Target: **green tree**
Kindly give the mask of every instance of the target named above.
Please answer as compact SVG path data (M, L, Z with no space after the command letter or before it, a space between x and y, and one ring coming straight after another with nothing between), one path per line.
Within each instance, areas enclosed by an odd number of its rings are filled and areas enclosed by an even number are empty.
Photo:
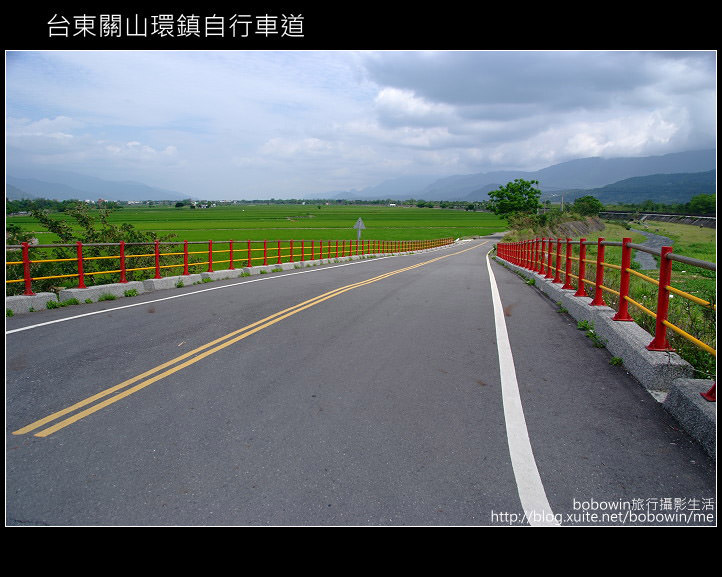
M589 195L575 199L574 201L572 210L577 213L586 216L597 216L604 207L602 203L596 197Z
M533 185L539 185L537 180L528 181L521 179L516 179L512 182L510 182L496 190L488 193L489 199L489 208L496 214L505 217L518 213L532 213L536 211L539 205L539 199L541 195L541 191Z
M690 214L701 215L715 213L716 207L716 195L712 194L700 194L693 197L688 204L687 209Z

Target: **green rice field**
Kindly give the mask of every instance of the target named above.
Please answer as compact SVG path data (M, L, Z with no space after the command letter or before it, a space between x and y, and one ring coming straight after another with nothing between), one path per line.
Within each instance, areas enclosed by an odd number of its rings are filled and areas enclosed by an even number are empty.
M366 228L362 233L362 238L372 240L425 240L449 237L458 238L487 235L507 229L506 221L490 213L456 210L409 207L298 205L283 205L221 205L209 208L139 207L125 207L112 213L109 222L116 225L127 223L142 231L151 231L161 236L174 235L174 240L202 241L253 240L356 240L357 231L352 227L360 217ZM31 231L40 244L58 243L57 237L43 229L32 216L8 216L7 222L19 225L23 230ZM71 224L76 224L70 217L61 213L54 213L53 218L66 220Z

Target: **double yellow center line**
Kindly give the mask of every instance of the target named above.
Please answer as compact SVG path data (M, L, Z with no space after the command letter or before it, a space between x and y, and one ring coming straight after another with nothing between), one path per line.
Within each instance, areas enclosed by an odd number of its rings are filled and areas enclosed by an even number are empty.
M396 270L362 281L338 288L297 304L223 336L193 350L172 359L132 378L124 381L13 432L14 435L22 435L40 429L34 436L45 437L141 390L150 385L266 328L302 311L349 291L428 264L478 248L480 244L469 248ZM59 421L46 428L42 428L55 421Z

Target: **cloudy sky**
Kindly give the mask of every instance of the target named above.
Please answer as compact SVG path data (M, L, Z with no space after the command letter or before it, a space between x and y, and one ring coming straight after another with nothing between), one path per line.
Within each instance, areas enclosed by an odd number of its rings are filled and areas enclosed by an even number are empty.
M641 156L716 147L716 52L490 52L212 51L188 52L142 51L6 51L6 165L9 175L18 167L60 168L112 180L131 180L197 197L224 199L296 197L369 187L396 176L465 174L510 168L533 170L575 158Z

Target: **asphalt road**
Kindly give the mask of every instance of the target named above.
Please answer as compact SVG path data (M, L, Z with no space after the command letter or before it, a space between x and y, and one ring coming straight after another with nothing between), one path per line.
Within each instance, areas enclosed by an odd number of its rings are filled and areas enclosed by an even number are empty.
M546 501L545 520L560 525L695 525L716 523L716 466L622 367L609 365L609 352L594 347L556 305L502 266L486 263L491 237L428 252L205 284L112 301L6 318L6 525L120 525L471 526L536 524L540 520L524 516L530 502ZM504 321L512 357L500 356L499 313ZM489 267L502 301L495 318ZM523 413L514 415L510 393L517 389Z

